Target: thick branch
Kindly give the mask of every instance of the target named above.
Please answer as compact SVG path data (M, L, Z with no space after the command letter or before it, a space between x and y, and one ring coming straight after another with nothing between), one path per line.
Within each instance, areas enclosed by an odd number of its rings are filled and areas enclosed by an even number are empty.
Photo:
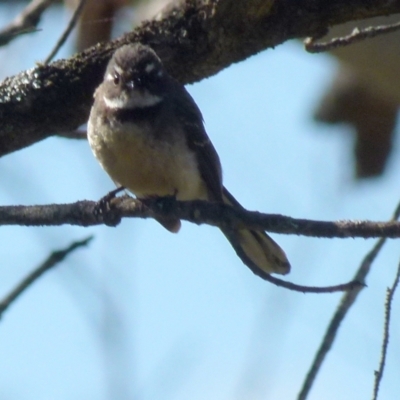
M400 238L400 223L395 221L385 222L357 221L338 221L334 222L297 219L285 216L272 214L265 214L234 208L228 205L200 201L184 202L156 200L149 200L144 203L126 196L113 199L110 209L98 213L98 203L91 201L81 201L69 204L59 204L36 206L0 206L0 225L45 226L56 226L66 224L81 226L90 226L104 224L116 226L123 217L153 218L157 216L177 218L198 224L208 224L214 226L236 228L249 228L284 234L292 234L316 237L337 238L359 237L366 238L381 237Z
M159 54L171 74L184 83L193 82L212 75L234 63L242 60L267 48L272 48L290 39L309 36L317 37L326 31L328 27L351 20L400 13L400 0L367 2L363 0L336 0L326 1L304 0L300 1L274 0L249 0L245 1L229 0L188 0L179 2L174 7L164 12L162 18L146 22L131 33L113 42L100 44L68 60L61 60L47 66L41 65L5 80L0 86L0 156L20 149L56 133L72 130L87 120L94 90L100 82L106 64L114 50L123 44L138 41L151 45Z

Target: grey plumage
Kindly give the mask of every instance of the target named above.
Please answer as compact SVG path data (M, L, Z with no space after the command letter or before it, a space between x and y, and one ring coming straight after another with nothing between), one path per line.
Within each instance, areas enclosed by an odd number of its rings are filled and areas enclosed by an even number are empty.
M115 182L125 187L139 198L153 197L174 196L180 201L200 199L230 204L236 207L242 207L223 186L220 160L204 128L201 112L193 99L183 86L168 74L155 52L147 46L136 44L124 46L117 50L108 65L103 82L96 91L88 126L88 134L89 142L95 155L103 167ZM283 250L264 232L248 230L232 230L224 229L223 232L244 262L258 275L262 277L270 273L287 274L291 268ZM168 230L175 232L179 230L180 221L159 220Z

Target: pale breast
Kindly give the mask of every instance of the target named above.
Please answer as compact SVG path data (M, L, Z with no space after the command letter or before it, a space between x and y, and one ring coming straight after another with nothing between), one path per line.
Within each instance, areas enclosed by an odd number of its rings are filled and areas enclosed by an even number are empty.
M187 148L184 136L177 133L167 138L169 140L156 139L141 126L139 130L135 124L124 124L124 130L117 126L103 126L100 134L93 121L88 128L90 144L95 155L103 167L113 180L128 189L138 197L176 195L178 200L207 199L207 192L205 186L200 176L195 155Z

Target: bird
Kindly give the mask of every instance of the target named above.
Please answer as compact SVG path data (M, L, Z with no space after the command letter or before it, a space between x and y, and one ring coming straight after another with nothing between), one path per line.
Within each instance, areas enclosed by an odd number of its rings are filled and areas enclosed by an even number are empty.
M115 183L134 194L138 200L172 198L181 201L202 200L230 205L237 208L243 208L223 185L220 159L206 132L201 111L194 100L183 85L169 74L158 55L150 46L139 43L122 45L113 54L107 66L103 81L94 92L94 100L90 113L88 124L88 140L92 151L102 167ZM254 273L262 278L273 273L285 275L290 271L290 264L285 253L276 242L263 231L248 229L233 229L222 227L222 231L230 242L241 259ZM157 218L168 231L178 232L181 226L180 219Z

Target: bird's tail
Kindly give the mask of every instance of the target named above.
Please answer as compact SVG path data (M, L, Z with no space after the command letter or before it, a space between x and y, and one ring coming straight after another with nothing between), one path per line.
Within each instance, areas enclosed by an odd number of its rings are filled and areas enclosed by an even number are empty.
M266 274L276 273L279 274L287 274L290 270L290 264L284 252L275 241L271 238L263 231L259 231L247 229L234 230L222 228L224 234L230 242L238 255L247 266L257 275L262 277ZM223 188L223 197L224 203L240 208L243 208L237 200L228 192L226 188Z

